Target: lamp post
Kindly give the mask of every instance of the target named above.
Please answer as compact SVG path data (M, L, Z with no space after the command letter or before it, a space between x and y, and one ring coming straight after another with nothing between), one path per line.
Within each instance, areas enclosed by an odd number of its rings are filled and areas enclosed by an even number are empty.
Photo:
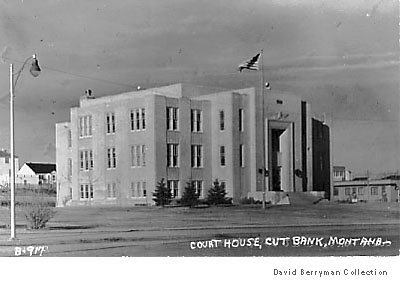
M11 225L11 233L10 240L16 239L16 233L15 210L15 161L14 138L14 91L18 80L26 64L30 61L32 61L30 72L33 77L37 77L41 71L35 54L25 60L21 68L18 72L14 73L13 70L13 64L10 64L10 142L11 162L10 185L10 199L11 213L10 217ZM16 76L15 81L14 78L15 74Z

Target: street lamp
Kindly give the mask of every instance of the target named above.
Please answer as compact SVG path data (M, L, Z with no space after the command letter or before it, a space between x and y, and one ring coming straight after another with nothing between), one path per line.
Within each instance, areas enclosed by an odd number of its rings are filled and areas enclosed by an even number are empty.
M11 235L10 240L16 239L16 233L15 210L15 162L14 139L14 90L21 74L27 63L31 61L30 73L33 77L37 77L41 72L36 55L35 54L26 59L19 71L15 73L13 71L13 64L10 64L10 139L11 161L10 188L10 196L11 214L10 218L11 222ZM16 74L15 80L14 82L14 77Z

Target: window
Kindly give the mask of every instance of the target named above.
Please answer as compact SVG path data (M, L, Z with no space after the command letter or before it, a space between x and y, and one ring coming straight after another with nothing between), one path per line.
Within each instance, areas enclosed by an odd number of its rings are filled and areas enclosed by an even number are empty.
M384 186L381 186L381 190L382 194L385 194L386 192L386 186L382 185Z
M88 126L87 130L88 128L88 135L91 136L92 134L92 118L93 117L89 116L87 118Z
M145 130L146 126L145 111L145 110L143 107L141 110L141 116L142 126L142 130Z
M145 130L146 128L146 117L145 108L137 108L139 109L131 110L130 113L130 117L131 131L136 131Z
M336 187L334 187L333 197L334 196L338 196L339 194L339 189Z
M79 137L88 137L92 136L92 118L89 114L89 116L83 116L79 117Z
M176 107L167 107L166 112L167 110L167 130L177 131L179 126L179 109Z
M94 164L93 161L94 163L93 158L93 154L92 150L89 150L89 157L90 165L90 169L93 169Z
M87 171L93 169L93 154L92 150L80 150L79 152L80 166L80 170L84 170ZM72 167L71 168L72 170Z
M146 149L145 145L141 145L141 150L142 166L146 166L146 157L145 152L146 154Z
M136 182L131 182L131 197L145 197L147 196L147 192L146 183L145 181L140 181Z
M146 198L147 194L146 182L144 182L143 180L142 185L142 194L144 198L145 196Z
M136 189L136 184L135 182L131 182L131 197L138 197L138 195Z
M349 196L350 194L350 190L352 190L348 187L346 187L345 190L345 195Z
M90 165L89 152L90 151L86 150L84 151L85 165L85 170L89 170Z
M167 144L167 166L170 167L178 167L179 165L179 144Z
M140 109L136 109L135 113L136 115L136 130L140 130L140 124L141 120L140 118L141 112L140 114Z
M80 151L79 153L80 155L80 170L84 170L84 166L85 168L84 163L85 159L84 158L84 151Z
M179 180L168 180L167 182L167 186L170 191L173 198L175 198L179 196Z
M358 187L358 195L364 195L364 187Z
M245 153L244 146L242 143L240 146L240 167L244 167L245 165Z
M131 165L132 167L136 167L145 166L146 164L146 146L144 145L137 145L135 146L131 146Z
M68 181L71 181L72 175L72 159L70 158L68 158L68 171L67 173Z
M116 198L116 183L114 182L110 183L108 183L107 186L107 197L110 198Z
M202 197L203 191L203 181L199 180L194 180L193 182L194 188L198 197Z
M107 113L106 116L106 130L107 134L111 134L115 133L115 114L113 113Z
M141 166L141 153L140 151L141 147L142 146L138 145L136 147L136 166Z
M130 113L130 117L131 131L134 131L135 129L135 114L133 110L131 110Z
M112 167L115 168L116 168L116 153L115 148L112 148Z
M83 126L86 128L84 129L88 129L85 127L88 127L88 118L87 117L83 117Z
M79 117L79 137L83 137L84 132L83 121L83 117Z
M115 147L112 147L107 149L107 168L111 169L112 168L116 168L116 151Z
M136 146L131 146L131 166L133 167L137 166L137 161L136 157L137 159L136 150Z
M200 168L203 167L203 149L202 145L192 145L191 150L191 163L192 167L196 168Z
M5 163L8 164L10 159L9 157L5 157Z
M244 111L243 109L239 109L239 131L243 132L244 130Z
M225 146L220 146L220 166L224 167L226 165L225 156Z
M72 145L72 134L71 130L68 130L68 147L71 147Z
M139 181L135 183L134 183L136 190L136 197L142 197L141 186L141 182Z
M378 195L378 187L376 186L372 186L371 189L371 195Z
M201 110L196 109L192 109L191 112L191 131L194 132L202 132L203 130L202 122L203 120L203 115Z
M81 184L80 187L80 199L93 199L94 196L93 191L93 185L91 184Z
M224 131L225 129L225 119L224 110L220 110L219 113L220 130L220 131Z

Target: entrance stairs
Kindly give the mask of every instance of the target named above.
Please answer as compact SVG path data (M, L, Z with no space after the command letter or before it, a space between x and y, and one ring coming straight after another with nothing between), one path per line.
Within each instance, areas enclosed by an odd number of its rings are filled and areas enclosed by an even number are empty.
M289 197L289 201L290 205L297 206L312 205L317 203L323 199L325 199L324 198L323 194L315 194L308 192L286 192L285 194ZM276 203L279 204L279 203L280 202Z

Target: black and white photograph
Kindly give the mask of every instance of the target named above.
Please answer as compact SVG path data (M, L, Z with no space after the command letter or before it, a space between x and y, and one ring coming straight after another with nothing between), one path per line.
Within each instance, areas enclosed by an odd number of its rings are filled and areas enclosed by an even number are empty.
M112 262L130 269L146 267L146 276L160 282L158 277L171 276L187 264L205 272L195 276L189 268L186 275L201 286L208 283L207 266L212 266L220 281L224 275L235 282L267 282L271 280L386 280L396 277L400 246L400 200L399 0L131 0L0 0L0 262L42 262L62 258L83 270L88 266L81 262ZM242 262L262 264L246 271ZM160 273L148 264L148 260L165 269ZM217 265L225 268L222 274L216 272ZM234 261L235 267L227 268Z

